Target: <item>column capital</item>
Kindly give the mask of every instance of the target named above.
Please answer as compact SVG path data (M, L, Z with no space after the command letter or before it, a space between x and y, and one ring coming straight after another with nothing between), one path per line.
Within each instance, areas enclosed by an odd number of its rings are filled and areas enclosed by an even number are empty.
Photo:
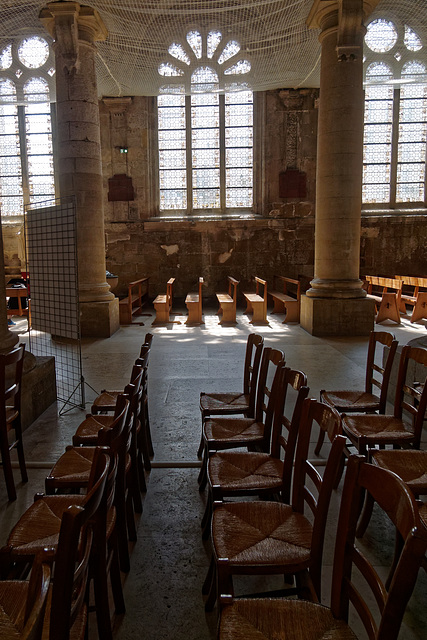
M97 10L88 6L81 5L77 2L65 2L50 2L39 12L39 19L54 39L57 51L62 57L68 72L79 68L79 41L92 44L96 41L101 41L107 38L108 32Z

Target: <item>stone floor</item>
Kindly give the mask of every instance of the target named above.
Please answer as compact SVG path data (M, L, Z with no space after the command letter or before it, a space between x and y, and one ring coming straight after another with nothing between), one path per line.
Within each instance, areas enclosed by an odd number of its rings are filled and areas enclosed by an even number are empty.
M320 388L363 387L367 344L367 338L316 338L306 333L300 326L282 324L282 317L269 315L269 326L253 327L245 316L239 314L236 327L221 327L213 310L205 313L205 324L199 327L186 327L184 315L177 314L170 325L152 327L153 316L148 312L138 318L140 324L123 327L108 340L85 339L81 346L87 411L95 394L102 388L124 388L146 331L153 332L154 338L149 368L149 405L155 454L142 515L138 524L138 539L132 551L131 570L124 580L127 613L115 622L115 639L122 640L141 638L153 640L208 640L216 636L216 612L205 615L201 589L209 561L209 543L202 544L200 522L205 503L205 495L199 493L197 484L198 462L196 455L200 434L199 392L203 390L239 390L242 385L243 359L248 333L255 331L263 335L266 344L284 350L288 364L307 373L311 397L318 397ZM43 490L43 480L53 463L71 441L72 434L84 416L83 409L74 408L59 416L57 405L53 405L23 434L30 480L26 485L21 484L16 470L18 500L8 504L4 485L0 485L0 544L4 543L10 529L32 500L35 492ZM420 640L427 637L427 575L421 571L415 591L407 609L400 636L402 640ZM387 561L394 546L391 532L380 514L376 514L364 538L365 552L373 555L379 568ZM333 496L326 540L323 599L328 604L334 536L340 489ZM426 324L412 325L406 320L399 326L384 323L382 327L395 333L401 344L426 336ZM264 590L278 585L272 581L257 579L249 585L244 581L236 583L237 592ZM26 342L25 324L21 319L13 329ZM97 638L95 627L92 623L90 637Z

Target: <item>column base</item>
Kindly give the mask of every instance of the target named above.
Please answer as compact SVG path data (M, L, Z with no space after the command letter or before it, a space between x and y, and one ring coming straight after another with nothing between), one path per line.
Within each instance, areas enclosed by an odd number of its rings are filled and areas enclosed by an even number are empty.
M119 320L119 299L115 298L112 300L101 302L80 302L81 322L81 336L86 337L109 338L118 330L120 325Z
M373 300L366 298L352 299L334 298L314 298L303 295L301 299L301 308L300 325L310 334L316 336L346 336L369 335L374 328L375 304Z
M36 364L27 372L24 371L22 382L21 415L22 431L27 428L57 399L56 386L55 358L50 356L33 356Z

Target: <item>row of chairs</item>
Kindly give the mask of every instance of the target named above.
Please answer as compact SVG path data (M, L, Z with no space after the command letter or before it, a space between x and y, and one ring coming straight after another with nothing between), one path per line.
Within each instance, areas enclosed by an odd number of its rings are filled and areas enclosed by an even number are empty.
M24 605L25 611L31 612L35 600L30 598L34 592L43 592L41 579L34 576L44 575L39 568L54 567L52 598L43 617L37 619L30 635L15 636L37 640L43 636L51 640L82 639L87 637L89 586L93 581L94 600L99 637L112 640L111 616L109 602L109 583L111 588L116 615L126 612L122 589L121 571L126 572L130 570L129 541L136 540L135 512L142 512L141 493L145 491L144 460L150 460L147 390L147 372L152 335L148 333L132 371L130 381L122 392L103 391L93 403L92 411L78 427L73 437L73 443L57 461L45 481L46 494L37 494L34 502L21 517L9 534L6 545L0 550L0 571L3 579L29 584L27 600ZM68 540L68 529L77 531L73 545ZM44 548L49 547L50 565L46 562ZM47 605L38 601L39 610ZM11 614L6 620L14 625ZM29 612L28 623L35 616ZM31 569L29 583L25 579Z
M249 337L246 356L245 375L251 381L242 394L202 394L200 401L202 416L202 469L199 477L201 490L209 480L209 494L202 524L204 537L212 536L212 560L204 586L207 610L212 609L217 599L225 608L220 623L220 638L238 638L244 629L245 638L256 638L261 631L267 637L286 637L289 629L301 624L301 638L311 638L308 632L320 615L327 629L349 633L346 625L349 601L354 603L371 638L393 638L397 636L404 610L415 583L417 572L427 549L427 525L425 504L419 509L407 485L379 465L374 466L361 456L352 456L347 446L346 418L331 404L331 397L338 398L352 410L364 394L365 411L382 410L379 414L351 415L362 425L364 418L382 424L385 418L385 395L397 343L391 335L371 335L365 389L361 392L321 392L321 402L307 398L309 392L305 375L286 366L283 352L262 346L262 337ZM360 553L354 542L362 495L366 495L371 508L375 501L387 512L402 539L392 569L396 573L384 589L369 563L360 561ZM427 366L427 351L404 346L400 363L396 398L409 395L413 402L399 400L400 414L396 409L393 418L394 433L405 431L404 441L419 447L419 429L425 412L425 390L418 385L406 383L409 360ZM334 567L331 610L319 607L321 595L321 569L326 522L332 491L339 481L344 455L349 456L338 528ZM233 575L277 574L295 578L295 589L286 593L295 593L311 603L291 604L282 600L233 600ZM376 627L368 605L362 601L352 585L351 565L353 560L360 571L368 576L368 584L376 583L374 594L380 606L381 623ZM309 442L314 423L319 429L318 451L326 435L331 443L322 477L308 459ZM378 366L373 353L376 343L385 345L391 354ZM230 496L267 496L271 501L225 502ZM402 419L403 408L412 414L412 425L407 425ZM255 408L250 407L250 393L257 384ZM374 410L373 384L381 388ZM225 451L237 447L247 447L248 451ZM247 404L239 410L233 405L234 401ZM293 390L293 409L290 414L289 399ZM310 520L303 514L306 507L312 512ZM274 374L271 386L265 383L271 377L272 367ZM405 589L399 582L403 574L405 578ZM380 428L373 431L386 439ZM246 417L229 417L242 412ZM260 363L257 382L257 357ZM389 436L394 446L397 439Z

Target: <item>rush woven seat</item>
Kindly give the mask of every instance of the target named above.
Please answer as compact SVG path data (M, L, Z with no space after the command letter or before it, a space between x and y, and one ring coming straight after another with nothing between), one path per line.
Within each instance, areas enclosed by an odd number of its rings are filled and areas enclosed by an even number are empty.
M365 389L353 390L320 391L320 400L325 403L336 408L341 413L377 413L384 414L386 409L387 395L391 371L398 343L390 332L372 331L370 335L367 356L365 380ZM323 441L321 432L315 451L317 456L320 452ZM374 393L374 386L378 389L380 393Z
M267 346L263 351L256 398L255 413L254 418L220 417L205 419L202 428L202 437L204 444L204 450L201 469L199 475L199 487L201 491L206 487L207 473L207 463L211 452L221 450L242 447L255 447L263 451L269 451L274 410L276 400L275 383L275 376L278 372L278 366L284 364L284 355L282 351Z
M280 502L268 502L260 501L223 503L214 508L211 527L212 559L208 575L203 587L203 592L208 595L205 607L207 611L213 608L218 594L233 594L233 575L242 574L246 575L271 574L295 575L298 593L300 595L320 598L321 584L320 575L327 514L332 489L345 442L345 438L341 434L340 417L336 410L312 399L306 399L303 404L296 455L291 505ZM328 458L323 478L307 459L310 437L314 423L327 432L332 445ZM305 505L315 517L313 523L304 513Z
M243 414L252 418L255 414L255 402L259 369L264 340L260 335L251 333L248 337L247 342L244 365L243 382L243 392L228 392L210 393L202 392L200 395L200 407L202 418L202 429L205 419L210 416L231 415ZM202 436L198 452L199 457L202 455L204 446L203 435Z
M349 603L353 604L369 638L373 640L396 640L406 606L415 584L419 568L427 548L427 530L421 525L419 513L413 497L400 479L388 471L374 467L357 456L352 456L349 460L343 492L336 537L330 609L317 603L298 600L256 598L252 599L244 598L233 601L233 597L223 596L221 600L223 607L218 634L219 640L282 640L354 640L358 638L348 624ZM359 510L361 492L368 492L388 516L404 541L400 555L400 561L391 567L392 576L389 589L385 586L373 565L359 550L355 542L355 531ZM359 586L361 578L368 584L369 598L363 599Z
M304 373L286 367L282 364L278 366L276 385L273 394L276 399L274 411L271 444L269 453L260 452L220 451L211 455L208 464L208 476L209 496L202 524L204 538L208 537L212 504L223 500L228 497L252 495L265 496L273 493L279 495L284 503L289 503L290 497L291 481L296 443L303 401L308 395L307 379ZM291 421L286 415L293 400L293 408ZM293 389L295 397L289 400Z

